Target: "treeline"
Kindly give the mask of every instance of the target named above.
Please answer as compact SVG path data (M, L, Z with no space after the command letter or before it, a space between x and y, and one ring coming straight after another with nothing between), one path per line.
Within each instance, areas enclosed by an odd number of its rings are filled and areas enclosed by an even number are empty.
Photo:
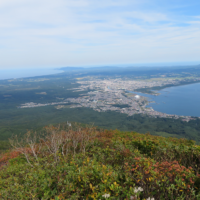
M135 131L141 133L145 133L149 132L153 135L158 135L168 137L172 136L172 137L192 139L198 142L200 141L200 120L197 118L196 120L192 120L188 122L184 122L180 119L155 118L143 115L139 115L129 116L116 112L97 112L91 109L87 108L76 108L72 109L68 108L60 109L59 110L52 106L35 108L25 109L21 109L10 111L8 114L7 111L3 113L5 115L0 117L0 140L6 141L14 134L25 134L27 130L33 130L40 131L44 126L52 124L54 125L59 123L63 123L67 121L75 121L80 123L89 124L94 124L94 125L104 129L117 129L123 131ZM0 149L5 147L0 144Z

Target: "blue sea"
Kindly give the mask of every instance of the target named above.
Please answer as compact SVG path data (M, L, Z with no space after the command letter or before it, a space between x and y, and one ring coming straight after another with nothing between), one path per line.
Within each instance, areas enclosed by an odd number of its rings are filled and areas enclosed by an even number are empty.
M163 89L159 91L157 91L161 94L158 96L150 95L136 92L132 92L142 96L148 97L150 101L155 101L155 103L150 103L147 107L152 107L154 110L169 114L183 115L186 116L193 116L200 117L200 83L197 83L193 84L178 86Z
M38 68L34 68L36 69L0 69L0 80L10 79L17 78L36 77L34 76L37 76L48 75L60 73L63 71L55 69L51 69L43 68L44 69Z

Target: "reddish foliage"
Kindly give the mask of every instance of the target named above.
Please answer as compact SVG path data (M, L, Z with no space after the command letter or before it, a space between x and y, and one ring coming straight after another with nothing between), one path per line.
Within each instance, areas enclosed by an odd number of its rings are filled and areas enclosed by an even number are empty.
M7 162L11 159L18 157L21 153L17 151L11 151L11 152L3 154L1 158L0 159L0 168L7 164Z
M22 154L20 151L21 150L13 150L7 153L4 153L0 158L0 168L8 163L9 160L17 157ZM30 153L31 152L30 148L23 148L28 152L26 153Z
M185 166L181 166L178 162L179 161L174 161L170 162L166 161L162 162L158 162L156 163L151 160L146 158L141 158L140 157L133 159L135 160L135 164L133 164L131 169L130 170L133 176L134 177L141 178L139 179L147 184L149 182L161 180L166 176L169 181L169 183L174 184L176 184L175 179L178 177L184 182L186 183L188 188L194 186L194 178L192 170L192 168L186 168Z

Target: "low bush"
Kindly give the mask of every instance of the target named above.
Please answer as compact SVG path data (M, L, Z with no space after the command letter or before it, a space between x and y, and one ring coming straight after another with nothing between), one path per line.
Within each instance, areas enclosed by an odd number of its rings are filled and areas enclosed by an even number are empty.
M62 129L59 127L46 127L43 136L33 133L28 132L24 138L15 138L10 141L14 149L1 157L1 161L8 163L0 169L0 195L1 199L80 199L127 199L134 200L138 199L157 200L175 200L180 199L191 200L200 199L200 182L199 169L200 147L192 141L180 139L159 137L148 134L140 134L133 132L121 132L116 130L104 131L98 131L94 128L80 128Z

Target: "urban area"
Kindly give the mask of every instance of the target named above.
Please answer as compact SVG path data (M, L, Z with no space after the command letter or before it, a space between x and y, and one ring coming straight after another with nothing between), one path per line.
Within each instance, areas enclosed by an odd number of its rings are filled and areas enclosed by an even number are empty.
M71 89L74 91L88 91L87 93L77 98L68 98L63 100L59 102L46 103L46 104L30 102L23 104L18 108L25 108L45 106L51 105L55 105L57 109L61 109L65 107L65 104L70 105L69 108L87 107L99 112L114 111L127 114L127 115L131 116L135 114L145 114L154 117L173 118L177 119L180 118L184 121L189 121L195 119L190 116L185 116L173 115L160 112L156 111L151 107L147 107L151 101L146 97L134 93L134 90L144 88L160 87L173 84L174 85L178 85L179 81L175 79L145 81L125 80L120 78L112 79L108 79L104 80L91 78L90 80L78 80L80 87ZM159 95L159 93L154 93L154 95Z

